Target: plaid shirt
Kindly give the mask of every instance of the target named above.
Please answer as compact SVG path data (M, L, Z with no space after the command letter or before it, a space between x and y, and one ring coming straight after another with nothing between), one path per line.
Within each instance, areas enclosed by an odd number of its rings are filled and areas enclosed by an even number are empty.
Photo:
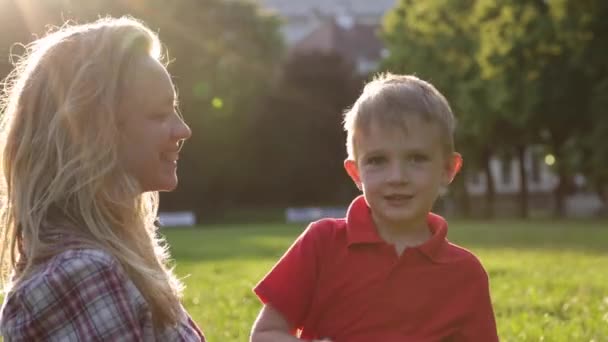
M116 259L106 252L92 249L70 249L52 258L36 273L8 293L2 308L0 323L0 331L6 341L204 341L204 336L184 309L181 321L176 325L158 332L154 327L150 310L143 296L128 277Z

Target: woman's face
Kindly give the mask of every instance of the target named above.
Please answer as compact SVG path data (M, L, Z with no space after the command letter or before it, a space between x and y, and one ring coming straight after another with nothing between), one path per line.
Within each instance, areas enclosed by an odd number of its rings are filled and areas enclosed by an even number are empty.
M126 170L137 179L143 191L170 191L176 188L178 181L176 172L178 157L182 142L191 136L191 131L177 112L175 106L176 95L171 79L163 65L151 58L147 57L136 63L132 78L126 91L119 115L121 135L120 147L121 161Z

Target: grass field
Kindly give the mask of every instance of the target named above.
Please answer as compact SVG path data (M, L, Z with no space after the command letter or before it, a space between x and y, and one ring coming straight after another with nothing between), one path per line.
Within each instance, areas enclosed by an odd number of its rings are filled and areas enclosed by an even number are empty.
M608 221L533 221L451 222L448 236L450 240L471 250L481 259L490 275L492 294L501 341L608 341ZM196 322L202 327L210 341L247 341L250 328L260 307L251 289L303 229L303 225L273 225L206 226L196 229L164 229L177 263L177 274L184 276L187 286L184 303Z

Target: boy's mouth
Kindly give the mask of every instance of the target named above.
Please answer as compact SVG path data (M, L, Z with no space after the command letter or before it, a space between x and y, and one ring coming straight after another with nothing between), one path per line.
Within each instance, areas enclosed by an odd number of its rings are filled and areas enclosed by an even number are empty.
M413 198L413 195L394 194L390 195L384 196L385 199L390 202L402 202L410 200Z

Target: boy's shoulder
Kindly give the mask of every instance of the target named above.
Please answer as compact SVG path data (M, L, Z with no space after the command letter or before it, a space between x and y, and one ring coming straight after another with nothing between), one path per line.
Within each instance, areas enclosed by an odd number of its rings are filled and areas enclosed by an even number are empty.
M304 232L301 237L305 242L311 242L318 247L322 248L331 246L336 248L336 243L346 243L347 235L347 226L346 219L342 218L323 218L319 220L311 222Z
M308 230L313 234L321 234L319 235L328 234L333 234L346 231L346 218L323 218L316 221L314 221L309 225Z
M480 260L474 253L467 249L451 242L447 241L440 260L445 263L449 263L453 265L453 267L458 268L460 271L474 273L479 275L484 274L487 274Z

